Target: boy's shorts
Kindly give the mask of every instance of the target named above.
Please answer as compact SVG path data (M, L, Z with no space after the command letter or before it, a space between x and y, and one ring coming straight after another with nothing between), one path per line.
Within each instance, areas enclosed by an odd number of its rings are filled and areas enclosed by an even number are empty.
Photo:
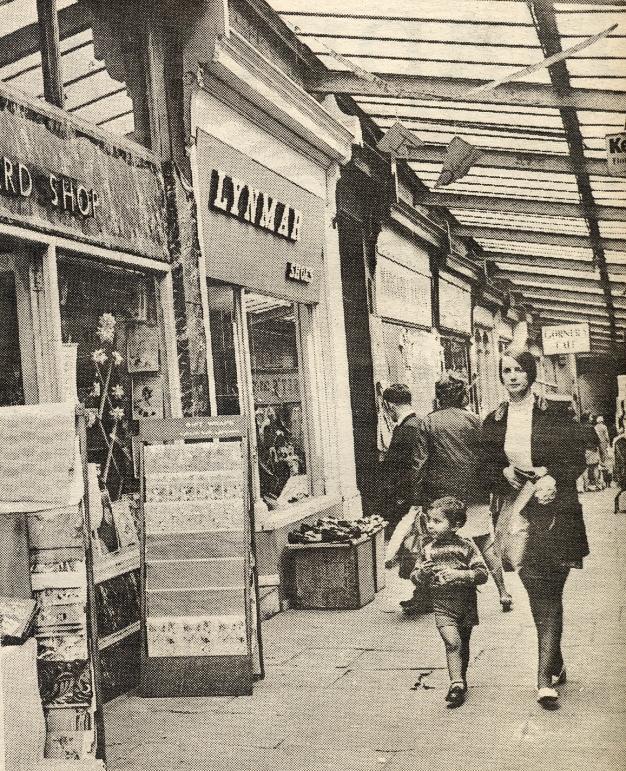
M433 588L433 607L435 615L435 622L438 629L445 626L472 627L479 624L476 593L473 588L469 591L462 591L444 593Z

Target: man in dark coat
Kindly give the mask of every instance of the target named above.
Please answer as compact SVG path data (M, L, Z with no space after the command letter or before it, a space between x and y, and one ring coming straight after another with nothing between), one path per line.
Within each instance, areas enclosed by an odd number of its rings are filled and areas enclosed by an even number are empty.
M381 500L380 513L388 521L387 532L388 537L412 506L421 505L421 472L423 461L420 445L420 423L412 407L412 397L410 389L405 384L393 384L383 391L383 405L395 424L389 447L381 466Z

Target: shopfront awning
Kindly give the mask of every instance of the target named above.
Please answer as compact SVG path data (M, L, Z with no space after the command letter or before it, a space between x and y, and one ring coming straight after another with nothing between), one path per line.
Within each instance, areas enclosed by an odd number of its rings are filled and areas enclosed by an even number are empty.
M623 352L626 323L626 165L622 177L609 174L605 136L622 132L626 115L626 0L568 0L460 0L438 3L425 0L319 0L314 4L301 0L270 0L270 4L322 64L306 86L317 94L348 94L384 131L399 121L423 142L411 152L410 165L428 189L417 203L448 208L460 226L455 232L474 238L491 275L508 279L547 324L589 320L593 353ZM436 188L449 143L456 136L482 152L466 174L450 184ZM492 87L481 88L579 44L617 24L606 36L563 60Z

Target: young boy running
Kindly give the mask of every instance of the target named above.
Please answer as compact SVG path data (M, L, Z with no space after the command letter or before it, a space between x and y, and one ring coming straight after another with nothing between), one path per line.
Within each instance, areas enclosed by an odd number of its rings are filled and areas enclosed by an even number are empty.
M450 679L450 686L446 699L451 709L463 705L467 689L466 673L468 668L470 639L473 626L478 624L477 599L476 587L486 582L488 575L487 570L474 543L459 536L457 532L466 522L466 505L450 495L433 501L427 512L427 538L424 545L422 558L411 575L411 579L417 586L428 584L431 589L437 628L444 642Z

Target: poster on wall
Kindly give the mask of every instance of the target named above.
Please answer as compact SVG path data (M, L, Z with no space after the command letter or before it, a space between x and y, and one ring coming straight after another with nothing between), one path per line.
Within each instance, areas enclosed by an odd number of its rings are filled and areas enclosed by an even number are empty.
M438 284L439 294L439 325L444 328L464 333L469 335L472 331L472 311L471 294L469 286L451 276L440 275Z
M132 416L134 420L145 418L162 418L164 413L164 399L162 381L161 376L157 374L138 374L133 375L132 382Z
M432 323L431 294L431 277L411 269L389 258L379 255L376 270L376 312L378 316L427 327L431 327Z
M155 372L159 371L159 330L157 325L148 323L135 323L128 326L127 335L127 364L128 372L132 374L136 373Z

